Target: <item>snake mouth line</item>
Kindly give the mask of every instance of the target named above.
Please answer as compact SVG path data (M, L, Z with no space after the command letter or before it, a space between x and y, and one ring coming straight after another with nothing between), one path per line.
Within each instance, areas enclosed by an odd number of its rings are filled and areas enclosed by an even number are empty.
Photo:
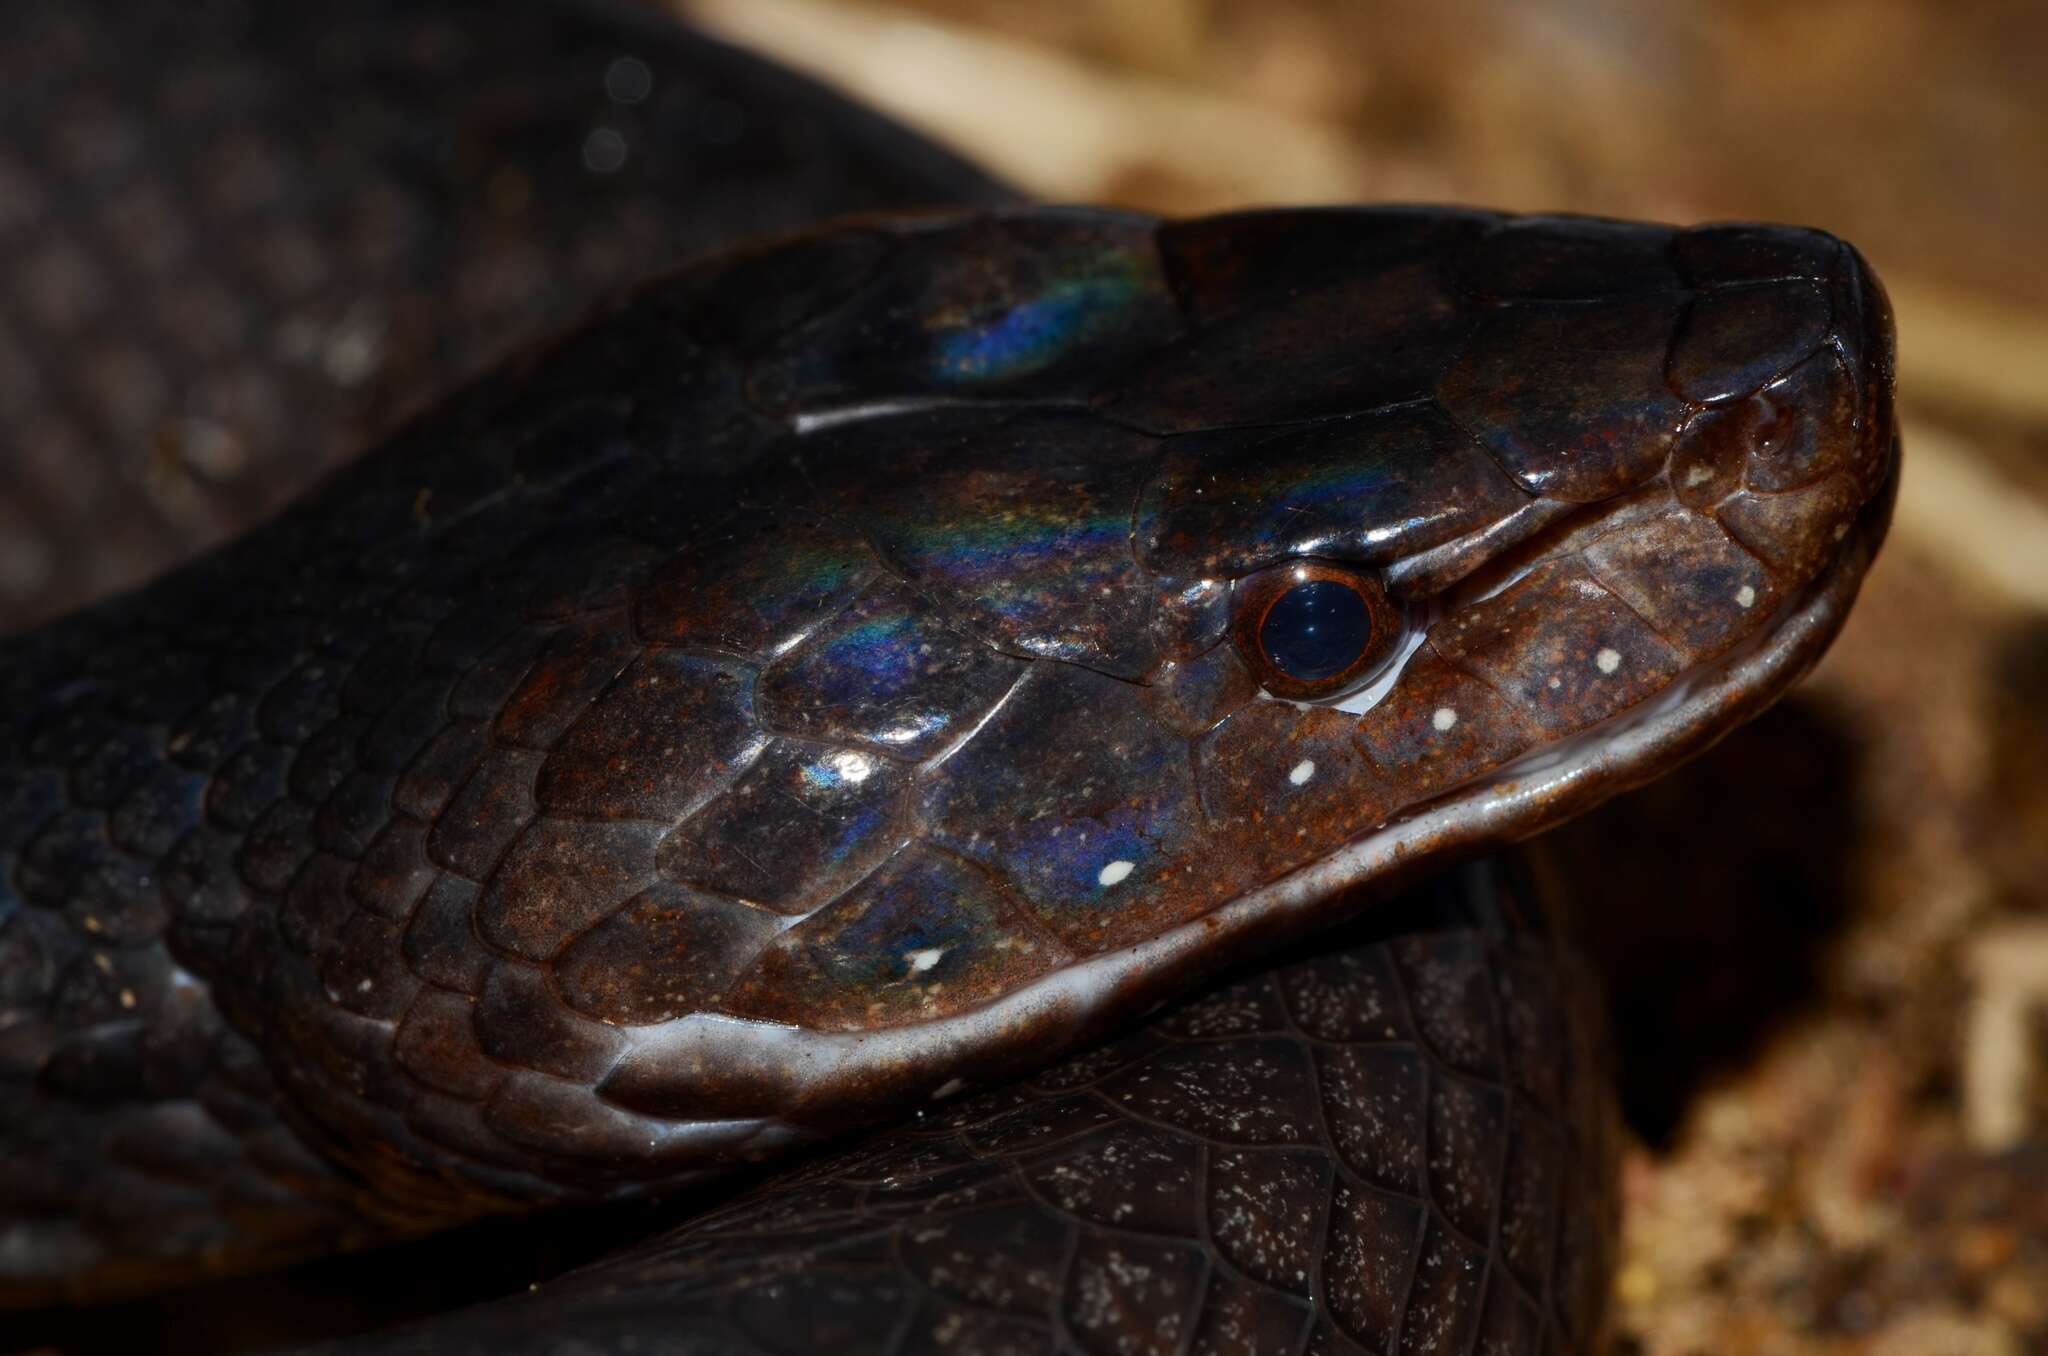
M969 1013L919 1024L870 1032L828 1033L715 1014L695 1014L657 1025L622 1029L637 1060L693 1065L709 1050L744 1051L746 1063L771 1071L792 1096L753 1125L770 1141L858 1121L881 1085L946 1097L966 1086L961 1070L971 1070L973 1087L1002 1081L1173 998L1229 961L1340 921L1407 881L1470 854L1524 839L1701 751L1772 703L1819 658L1842 625L1887 525L1898 479L1896 455L1884 486L1861 510L1833 562L1767 627L1745 644L1678 679L1662 692L1560 744L1537 751L1397 816L1323 858L1142 943L1065 967Z

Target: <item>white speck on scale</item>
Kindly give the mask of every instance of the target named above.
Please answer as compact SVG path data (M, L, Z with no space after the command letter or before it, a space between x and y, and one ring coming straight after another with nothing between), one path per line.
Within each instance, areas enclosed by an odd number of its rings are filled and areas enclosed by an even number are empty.
M1127 860L1115 860L1102 867L1098 876L1098 883L1105 887L1117 885L1131 875L1135 864Z
M1313 761L1305 759L1295 765L1288 774L1288 779L1294 786L1302 786L1312 779L1316 771L1316 766Z
M1753 606L1756 600L1756 593L1754 587L1744 583L1736 592L1735 599L1739 607L1747 609Z
M1431 725L1438 732L1448 731L1454 727L1458 720L1458 713L1452 708L1446 706L1437 708L1431 716Z
M1595 657L1595 665L1602 674L1611 674L1617 671L1621 662L1621 656L1618 651L1611 648L1602 648Z
M944 948L926 948L906 952L904 957L912 974L921 973L934 967L944 955Z

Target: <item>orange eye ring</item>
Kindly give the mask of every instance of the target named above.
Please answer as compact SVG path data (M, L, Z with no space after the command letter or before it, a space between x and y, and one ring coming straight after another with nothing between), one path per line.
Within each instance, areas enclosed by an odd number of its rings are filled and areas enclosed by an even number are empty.
M1357 568L1332 562L1295 559L1236 581L1233 592L1232 641L1263 687L1274 696L1294 700L1317 700L1341 693L1375 671L1395 647L1402 629L1400 616L1376 577Z

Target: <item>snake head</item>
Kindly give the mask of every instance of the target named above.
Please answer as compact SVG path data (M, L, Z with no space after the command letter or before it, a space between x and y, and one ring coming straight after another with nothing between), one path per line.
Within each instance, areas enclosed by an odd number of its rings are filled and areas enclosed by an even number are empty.
M263 1040L293 1099L350 1153L413 1212L665 1182L1037 1066L1256 950L1353 915L1414 874L1530 833L1667 768L1761 709L1813 662L1840 624L1884 528L1895 467L1890 324L1882 291L1852 249L1818 232L1388 209L1267 212L1178 223L1084 210L852 223L707 261L622 300L593 325L429 414L275 527L97 621L89 640L159 617L214 616L229 581L260 581L239 636L291 618L280 684L249 717L302 754L227 758L166 877L213 914L275 920L287 944L267 967L203 960L229 1018ZM211 747L206 725L170 731L173 747Z
M672 830L652 858L675 895L662 909L621 910L550 960L585 1014L634 1028L598 1092L635 1115L824 1124L1023 1067L1254 948L1332 922L1421 870L1537 830L1669 767L1761 709L1812 663L1837 628L1883 530L1895 464L1890 321L1883 293L1855 251L1821 233L1750 225L1680 230L1593 220L1396 209L1265 212L1178 223L1083 211L852 227L706 267L668 290L712 349L738 354L747 403L788 434L755 464L737 527L657 572L635 606L640 635L738 649L755 669L745 771ZM647 964L664 940L691 968Z
M1748 225L1676 230L1565 217L1470 223L1373 213L1262 216L1164 231L1197 303L1245 287L1263 271L1319 273L1295 333L1326 335L1339 353L1390 350L1416 369L1364 411L1347 407L1348 371L1310 367L1318 382L1279 390L1264 417L1211 396L1237 428L1175 434L1135 521L1141 556L1164 575L1232 580L1235 650L1175 657L1152 681L1169 687L1234 660L1270 699L1246 703L1199 737L1198 775L1210 821L1233 823L1260 871L1306 868L1314 891L1458 847L1516 839L1665 770L1778 696L1830 639L1884 526L1895 463L1891 323L1884 293L1854 250L1818 232ZM1299 604L1315 593L1341 601L1356 592L1357 669L1302 668ZM1268 341L1223 317L1187 348L1249 357ZM1183 378L1179 419L1200 418L1199 381ZM1344 252L1368 239L1380 267L1350 268ZM1166 409L1124 409L1165 426Z

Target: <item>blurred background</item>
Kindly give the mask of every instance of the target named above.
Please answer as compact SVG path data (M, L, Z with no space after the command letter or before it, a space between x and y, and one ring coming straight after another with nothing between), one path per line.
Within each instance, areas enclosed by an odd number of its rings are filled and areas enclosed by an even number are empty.
M1794 699L1684 773L1561 835L1555 847L1614 990L1630 1123L1625 1257L1616 1281L1622 1353L1931 1356L2048 1352L2048 248L2048 8L2035 3L1812 0L1808 4L1303 0L903 0L891 5L800 0L694 0L681 11L713 31L800 67L939 138L1035 195L1187 214L1259 203L1415 200L1690 221L1761 218L1827 227L1862 247L1892 291L1900 335L1907 468L1892 538L1840 643Z

